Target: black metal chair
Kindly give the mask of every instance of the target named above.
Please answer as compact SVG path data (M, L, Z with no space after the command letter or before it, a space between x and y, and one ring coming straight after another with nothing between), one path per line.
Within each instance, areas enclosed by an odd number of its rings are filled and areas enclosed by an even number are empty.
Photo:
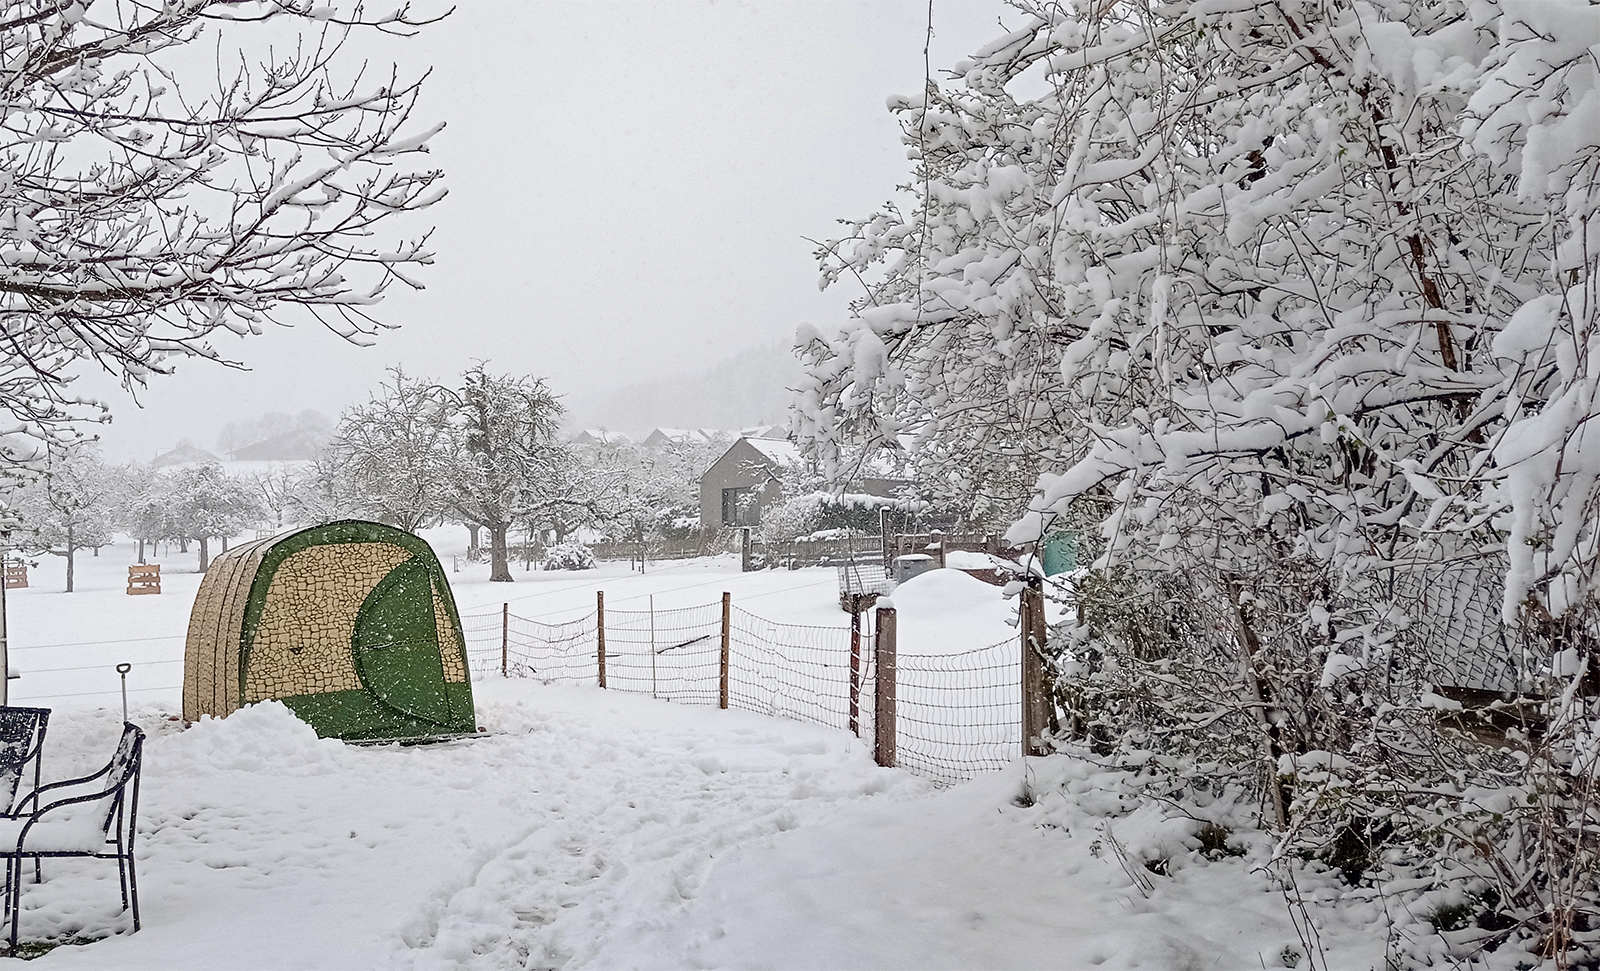
M134 931L141 929L133 852L144 733L131 723L125 723L116 752L106 765L90 775L37 787L18 802L13 812L0 817L0 856L6 859L5 914L10 926L9 944L14 952L18 942L23 861L30 858L37 864L41 858L81 857L118 860L124 910L132 910ZM53 791L59 794L46 802L43 795ZM89 790L79 794L67 795L75 788Z
M9 814L16 803L19 790L29 774L28 768L31 762L31 789L39 788L42 759L42 748L48 725L50 709L6 706L0 708L0 808L0 815Z

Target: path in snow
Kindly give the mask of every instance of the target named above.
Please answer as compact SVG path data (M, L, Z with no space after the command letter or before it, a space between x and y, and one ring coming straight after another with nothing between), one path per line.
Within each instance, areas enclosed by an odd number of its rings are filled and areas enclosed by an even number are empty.
M480 712L491 737L436 746L360 748L317 738L278 704L259 705L182 731L152 720L141 813L140 860L144 931L82 947L61 947L38 962L40 968L553 967L584 964L618 927L639 926L694 895L719 852L734 844L787 830L845 803L883 792L910 798L927 791L923 782L873 766L859 744L843 733L736 712L715 712L584 689L547 688L524 682L493 682L480 688ZM24 938L121 927L114 865L73 861L49 864L45 884L25 888ZM66 774L110 750L116 716L103 712L69 715L52 724L47 775Z

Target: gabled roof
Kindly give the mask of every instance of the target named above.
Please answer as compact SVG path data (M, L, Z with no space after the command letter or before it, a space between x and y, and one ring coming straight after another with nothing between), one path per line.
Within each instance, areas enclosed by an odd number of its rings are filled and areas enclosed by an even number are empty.
M316 433L303 429L295 429L234 450L231 457L240 461L284 461L307 460L315 458L321 450L322 441Z
M781 465L796 465L802 460L802 454L797 444L786 439L745 437L743 440L763 455Z
M202 464L222 461L215 455L188 443L182 443L174 448L153 458L150 463L151 467L160 468L192 463Z

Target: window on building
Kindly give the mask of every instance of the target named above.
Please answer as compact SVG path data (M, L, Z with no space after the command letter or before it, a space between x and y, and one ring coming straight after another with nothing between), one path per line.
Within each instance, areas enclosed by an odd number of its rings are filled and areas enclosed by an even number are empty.
M760 511L756 487L745 487L726 488L722 490L722 525L733 527L751 527L758 526L760 522Z

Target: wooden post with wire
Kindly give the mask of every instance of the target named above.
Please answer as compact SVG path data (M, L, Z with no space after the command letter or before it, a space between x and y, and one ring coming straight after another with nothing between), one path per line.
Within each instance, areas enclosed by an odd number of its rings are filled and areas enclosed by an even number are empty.
M859 708L861 681L861 614L864 597L859 593L848 594L851 617L850 638L850 675L848 699L848 726L852 735L859 737Z
M729 709L730 693L730 661L731 591L722 593L720 660L719 706L723 710Z
M601 689L606 688L606 655L605 632L604 601L603 591L596 591L597 597L597 663L598 685Z
M509 602L502 604L502 644L501 659L502 677L508 677L508 655L509 633Z
M1043 739L1049 730L1050 714L1045 682L1045 651L1047 634L1042 587L1037 577L1032 577L1022 593L1020 613L1021 659L1020 671L1021 681L1022 754L1026 756L1047 754Z
M896 610L892 607L880 607L876 609L875 660L877 671L875 687L874 736L874 756L877 765L894 768L896 761Z

